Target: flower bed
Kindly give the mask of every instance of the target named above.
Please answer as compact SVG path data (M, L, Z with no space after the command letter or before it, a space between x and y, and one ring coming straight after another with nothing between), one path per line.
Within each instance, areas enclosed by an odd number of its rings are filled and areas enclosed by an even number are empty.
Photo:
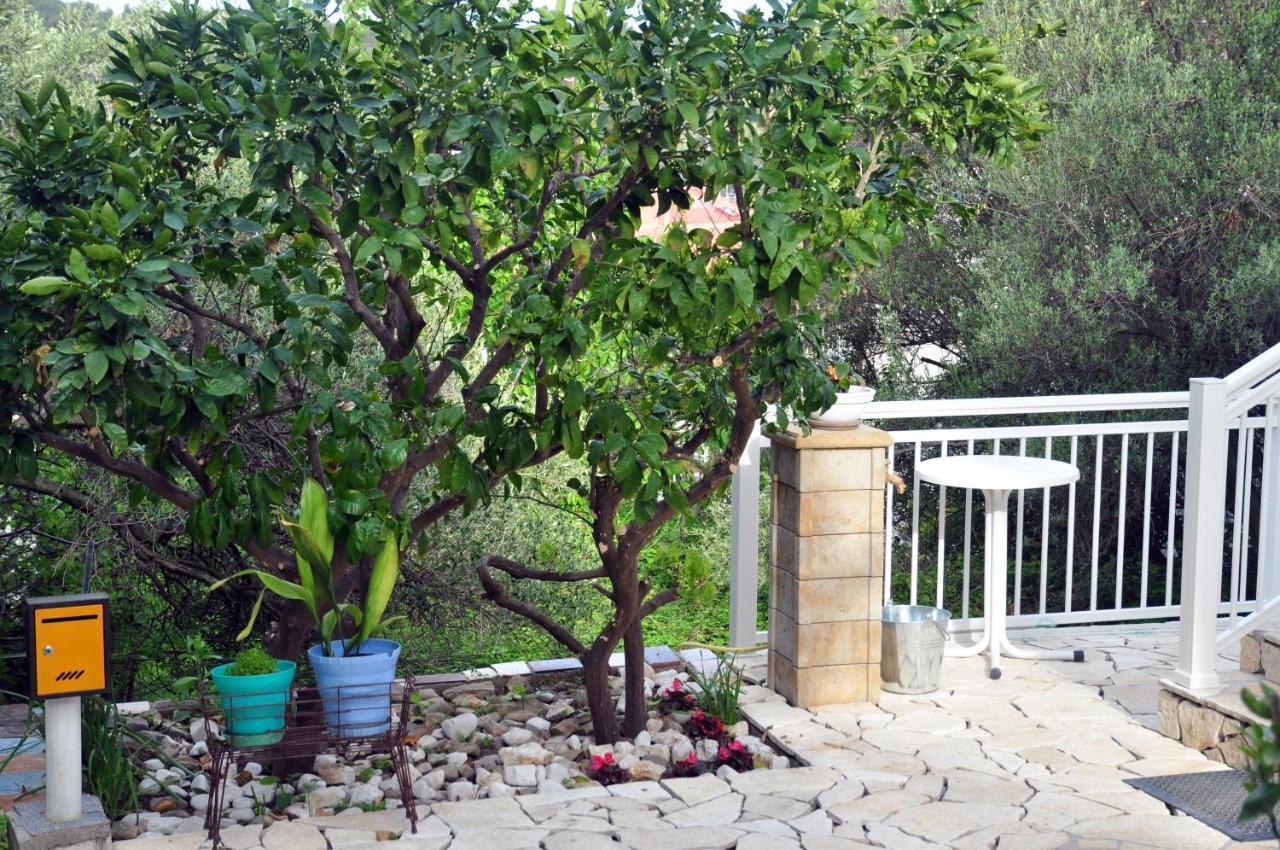
M651 700L647 726L634 737L608 746L594 743L584 689L571 679L509 677L478 680L436 689L422 687L412 699L407 741L413 796L420 803L555 792L593 784L609 784L788 766L789 762L752 734L744 720L728 724L699 707L699 694L686 673L649 671L646 684ZM271 776L272 765L236 765L227 792L225 823L250 823L334 813L348 808L395 809L404 805L387 755L374 754L349 761L322 754L306 773ZM180 713L162 709L128 721L156 742L143 766L148 771L138 790L142 812L117 824L118 839L145 832L164 833L194 830L200 822L185 822L207 810L209 760L202 719L181 719ZM611 679L614 697L622 699L622 679Z

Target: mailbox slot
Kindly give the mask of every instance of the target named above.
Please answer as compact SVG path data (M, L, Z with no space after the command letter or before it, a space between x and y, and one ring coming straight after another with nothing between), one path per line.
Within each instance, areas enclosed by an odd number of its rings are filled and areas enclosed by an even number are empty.
M110 687L110 634L107 594L84 594L74 596L33 598L27 601L28 651L31 697L47 698L105 693Z

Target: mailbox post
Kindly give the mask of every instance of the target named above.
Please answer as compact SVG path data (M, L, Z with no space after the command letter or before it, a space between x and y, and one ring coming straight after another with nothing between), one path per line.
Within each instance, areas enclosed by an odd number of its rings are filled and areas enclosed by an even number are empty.
M44 700L46 777L45 801L16 805L10 825L11 844L14 848L109 847L110 827L97 800L82 795L81 709L83 696L108 692L110 683L110 630L107 594L83 594L71 596L30 598L27 603L28 662L31 698Z

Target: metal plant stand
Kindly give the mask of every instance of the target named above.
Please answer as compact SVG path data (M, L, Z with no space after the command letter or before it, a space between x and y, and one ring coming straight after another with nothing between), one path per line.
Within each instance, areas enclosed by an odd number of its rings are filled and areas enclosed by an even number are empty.
M227 782L235 779L227 775L233 765L249 760L264 764L305 764L308 770L318 754L332 754L347 760L384 753L390 757L412 833L417 833L417 819L406 751L406 736L410 718L410 696L414 691L413 678L407 677L397 698L394 685L325 688L323 697L315 687L295 687L282 705L281 694L240 694L230 699L239 701L225 707L220 695L207 693L201 683L200 702L211 757L209 802L204 824L214 850L221 846L220 833ZM229 713L269 713L273 709L283 717L277 734L234 735L226 729L225 717ZM386 705L385 727L380 720L370 725L368 714L371 703ZM358 722L344 723L345 717L358 715ZM223 729L212 722L223 716ZM327 723L327 716L335 719L336 723ZM245 708L246 697L253 703Z

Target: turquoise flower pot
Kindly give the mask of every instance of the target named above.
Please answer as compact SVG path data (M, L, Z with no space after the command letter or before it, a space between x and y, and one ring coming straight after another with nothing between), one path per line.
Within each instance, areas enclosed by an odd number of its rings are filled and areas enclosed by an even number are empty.
M220 665L211 671L211 677L219 692L229 740L233 746L259 746L272 744L281 740L284 734L286 708L290 701L292 681L296 672L296 664L291 661L278 660L276 673L245 676L230 675L234 663Z
M401 647L397 642L384 639L367 639L361 647L359 655L348 656L337 654L346 650L347 642L334 642L335 653L333 657L325 656L322 645L313 646L307 651L324 705L326 722L330 733L342 737L356 737L386 733L390 724L390 695Z

